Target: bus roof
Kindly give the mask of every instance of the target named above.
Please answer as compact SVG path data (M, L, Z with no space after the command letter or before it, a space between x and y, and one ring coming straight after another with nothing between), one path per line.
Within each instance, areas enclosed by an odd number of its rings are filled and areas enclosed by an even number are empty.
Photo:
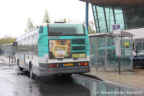
M16 39L16 41L20 39L24 38L37 32L38 32L39 28L39 27L36 28L31 30L23 34Z

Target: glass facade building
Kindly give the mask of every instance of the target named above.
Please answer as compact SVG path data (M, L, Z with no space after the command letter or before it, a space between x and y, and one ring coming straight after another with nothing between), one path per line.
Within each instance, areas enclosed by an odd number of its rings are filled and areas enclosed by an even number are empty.
M112 25L115 24L120 24L121 28L121 30L131 29L140 28L144 27L144 7L138 6L139 7L134 6L136 7L125 7L109 6L101 6L93 5L92 3L92 7L94 19L96 28L96 32L99 33L108 32L112 32Z
M94 37L90 37L90 42L91 48L90 53L91 51L91 65L94 67L99 68L103 68L106 70L117 70L118 68L118 58L121 65L121 67L122 70L129 69L133 69L132 52L133 48L132 46L133 44L132 37L130 38L125 37L125 38L122 36L120 40L120 45L121 55L120 59L119 58L120 57L116 56L116 46L115 37L106 37L108 36L101 37L103 36L98 37L97 35ZM121 30L126 30L140 28L144 27L144 16L143 11L144 13L144 7L129 7L121 6L123 7L113 6L100 6L93 4L92 3L92 8L95 24L96 29L96 33L101 33L112 32L113 30L113 25L115 24L119 24Z
M102 34L93 34L93 36L90 36L90 42L91 64L92 67L100 68L104 68L106 70L116 70L118 69L118 65L120 62L121 69L133 69L133 62L132 55L133 51L133 47L134 45L137 51L138 50L142 50L140 49L144 48L144 45L142 46L138 43L144 44L144 43L144 42L139 42L139 40L135 46L132 35L131 39L129 36L127 37L120 36L118 37L119 41L121 56L117 56L116 54L117 54L116 48L118 44L117 45L118 40L116 43L115 37L103 36L98 36L100 35L112 33L113 29L113 25L120 25L121 33L124 32L130 32L134 29L136 29L135 33L136 32L137 32L139 28L144 28L144 0L80 0L89 3L91 3L92 7L93 15L96 29L96 33L104 33ZM86 16L86 20L88 19Z
M133 29L140 28L144 28L144 6L141 6L137 7L127 7L123 8L124 17L126 28L127 29Z

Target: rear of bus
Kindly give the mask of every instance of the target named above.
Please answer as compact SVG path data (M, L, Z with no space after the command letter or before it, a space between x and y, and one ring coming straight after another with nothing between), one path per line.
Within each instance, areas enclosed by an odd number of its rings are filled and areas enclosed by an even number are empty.
M89 72L89 41L87 28L82 24L71 24L59 23L55 23L53 24L49 24L46 26L41 26L40 28L38 44L39 65L40 69L40 76L43 76L51 74L63 74L82 73Z

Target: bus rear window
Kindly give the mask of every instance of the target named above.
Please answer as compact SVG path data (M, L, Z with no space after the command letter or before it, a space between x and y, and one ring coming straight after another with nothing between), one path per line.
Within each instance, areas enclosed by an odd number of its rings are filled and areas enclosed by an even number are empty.
M48 35L51 36L56 36L71 35L84 35L84 28L82 24L49 24L48 27L49 31L48 29Z

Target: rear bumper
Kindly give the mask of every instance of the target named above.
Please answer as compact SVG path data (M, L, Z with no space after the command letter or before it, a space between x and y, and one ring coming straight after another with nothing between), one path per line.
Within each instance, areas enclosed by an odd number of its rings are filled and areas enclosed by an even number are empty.
M53 68L41 68L39 71L39 76L44 76L58 74L65 74L78 73L85 73L90 71L90 70L89 66L75 66L71 67L67 67Z

